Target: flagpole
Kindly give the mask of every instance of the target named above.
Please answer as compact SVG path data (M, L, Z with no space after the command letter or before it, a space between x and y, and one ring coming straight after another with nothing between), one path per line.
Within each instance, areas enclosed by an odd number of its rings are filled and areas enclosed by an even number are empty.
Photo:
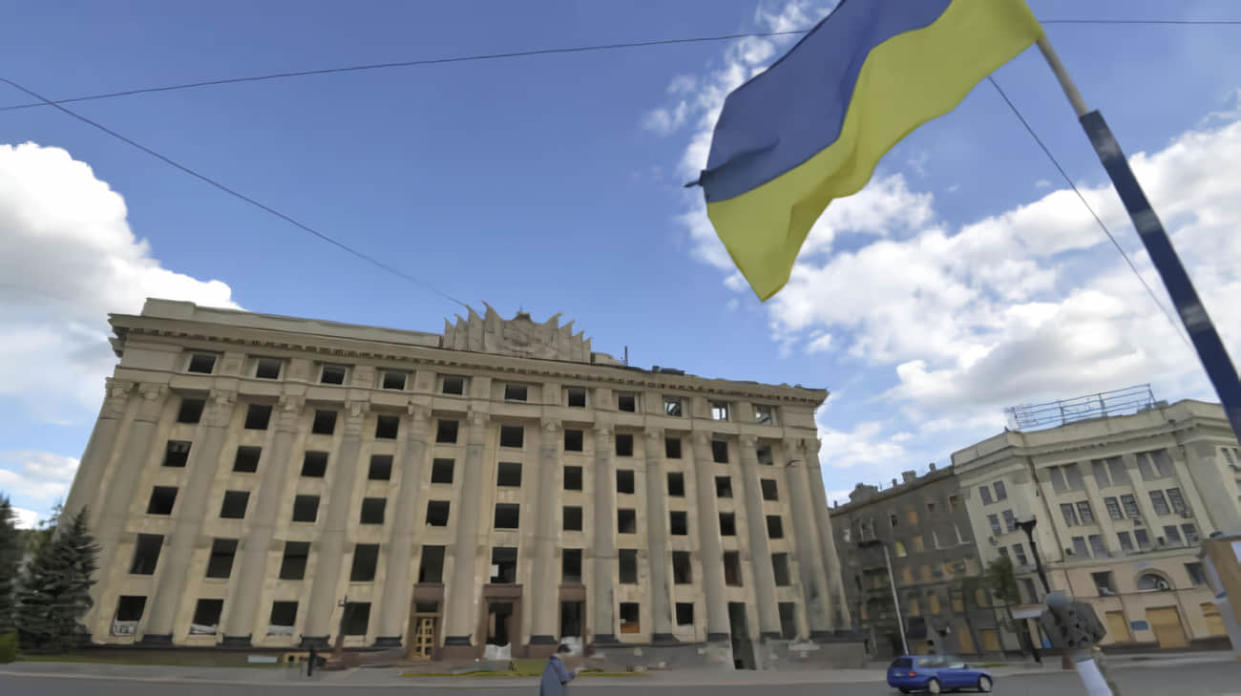
M1241 441L1241 381L1224 345L1217 332L1162 224L1150 205L1124 154L1100 113L1089 109L1046 36L1041 36L1036 43L1059 82L1121 199L1187 331L1205 370L1222 404L1235 436Z

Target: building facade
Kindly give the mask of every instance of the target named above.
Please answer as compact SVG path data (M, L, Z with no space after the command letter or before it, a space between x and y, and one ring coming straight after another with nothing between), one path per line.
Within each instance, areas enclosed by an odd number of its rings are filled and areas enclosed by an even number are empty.
M847 602L856 623L865 631L872 654L882 658L904 653L898 620L902 622L909 652L926 653L932 649L966 655L997 654L1016 647L1013 637L1004 629L1003 614L982 581L980 555L969 514L953 468L933 469L921 477L908 470L888 488L858 484L847 503L831 508L832 527L840 557Z
M1101 645L1106 649L1174 648L1219 643L1225 633L1199 558L1201 540L1213 534L1241 531L1241 514L1237 442L1219 405L1188 400L1169 405L1160 402L1133 415L1102 417L1032 432L1008 431L954 453L952 459L984 565L1004 555L1016 565L1022 598L1029 606L1017 612L1018 618L1036 616L1043 593L1035 568L1034 552L1017 523L1034 519L1033 538L1052 587L1091 603L1109 630ZM1029 618L1031 629L1037 635L1036 621Z
M694 377L677 370L632 368L600 352L569 325L470 312L438 335L199 307L189 303L149 299L141 315L112 315L117 366L65 508L68 513L84 508L103 551L88 628L96 643L281 648L329 644L342 635L345 647L403 647L410 656L448 659L549 654L561 640L611 655L697 659L753 667L781 662L850 660L858 651L841 632L849 623L820 472L814 410L827 396L823 390Z

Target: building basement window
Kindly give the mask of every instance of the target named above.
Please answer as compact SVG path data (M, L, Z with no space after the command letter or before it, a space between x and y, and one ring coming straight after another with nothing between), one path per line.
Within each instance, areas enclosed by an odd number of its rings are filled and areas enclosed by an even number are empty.
M148 503L147 514L156 515L171 515L177 495L177 487L156 486L153 489Z
M294 601L274 601L270 613L268 634L285 634L292 635L292 631L296 621L298 602Z
M579 452L583 451L583 430L566 429L564 432L564 450L567 451Z
M617 482L617 492L624 494L633 494L635 490L635 476L633 470L623 469L616 470Z
M520 508L519 504L497 503L495 507L494 518L494 527L497 529L519 529L519 512Z
M368 480L390 480L392 471L393 459L393 455L386 455L376 454L371 456L368 472Z
M143 575L150 575L154 574L161 550L164 536L155 534L138 534L130 569L130 574Z
M497 485L503 487L520 487L522 482L522 464L519 462L499 462L497 469Z
M515 584L517 577L517 564L518 556L516 547L494 547L492 551L491 562L493 568L490 582L494 584Z
M233 468L233 472L246 473L253 473L257 471L258 466L261 455L262 448L253 446L240 446L237 450L235 457Z
M522 448L524 443L524 428L521 426L502 425L500 428L500 447Z
M346 366L338 365L323 365L321 369L320 382L322 384L342 385L345 383L348 369Z
M449 376L447 375L442 377L441 388L441 393L451 395L463 395L465 392L465 378L461 376Z
M450 505L449 501L441 501L433 500L428 502L426 521L427 525L442 527L447 526L449 517Z
M637 567L637 550L631 549L620 549L618 552L619 582L622 584L637 584L637 578L638 574Z
M384 522L386 503L386 498L372 498L363 498L361 509L360 520L360 524L369 524L382 525Z
M207 566L205 577L210 578L225 579L230 577L238 542L236 539L215 538L213 541Z
M143 614L147 597L143 596L123 596L118 597L117 609L115 617L115 621L120 622L136 622L140 621Z
M692 626L694 622L694 604L691 602L677 602L675 606L676 618L676 622L678 626Z
M328 453L323 451L305 451L301 472L301 476L305 477L322 478L325 476L328 459Z
M625 534L631 534L636 533L636 510L627 508L620 508L617 512L618 533Z
M309 542L286 541L279 573L279 579L292 580L300 580L304 578L310 547Z
M244 424L244 428L250 430L266 430L269 424L272 410L272 406L264 404L249 404Z
M795 617L796 605L792 602L779 602L778 609L781 627L781 637L785 639L792 639L796 638L796 622Z
M220 513L220 518L231 519L244 519L248 502L249 492L245 491L226 491L223 498Z
M433 460L431 472L431 483L448 484L453 484L454 459L438 458Z
M429 545L423 547L420 563L418 579L418 583L441 583L442 579L445 551L445 546Z
M205 353L193 353L190 358L187 369L188 372L206 374L212 374L214 370L217 355Z
M387 390L392 390L403 391L406 387L408 373L403 371L387 370L382 372L381 388Z
M201 419L202 414L205 407L205 399L197 398L183 398L178 411L177 422L184 424L197 424Z
M312 434L333 435L337 419L337 412L333 410L316 409L311 430Z
M196 604L189 632L192 635L214 634L218 627L224 599L199 599Z
M371 606L371 602L345 602L342 622L344 635L367 635Z
M375 579L379 550L379 544L358 544L355 548L351 567L350 582L371 582Z
M692 584L693 579L690 555L689 551L673 551L672 553L674 584Z
M292 522L305 522L312 523L317 520L317 511L320 499L318 495L297 495L294 500Z
M623 634L633 634L640 633L639 612L639 604L635 602L621 602L619 606L620 622L620 632Z
M579 584L582 582L582 549L564 549L562 559L562 583Z
M688 535L688 516L686 511L670 511L670 534L675 535Z
M575 490L579 491L583 489L583 478L582 467L578 466L564 466L564 490Z
M283 361L276 358L260 358L256 361L255 374L255 378L275 380L280 378Z
M669 497L685 497L684 477L683 473L679 472L669 472L667 475L667 489Z
M582 531L583 526L582 508L579 506L565 506L563 509L563 518L562 527L564 531Z

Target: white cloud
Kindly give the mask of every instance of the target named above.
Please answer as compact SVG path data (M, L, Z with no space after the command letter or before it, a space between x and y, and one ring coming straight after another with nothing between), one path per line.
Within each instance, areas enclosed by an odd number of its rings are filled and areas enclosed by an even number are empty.
M218 280L204 281L163 268L146 241L136 238L126 221L127 209L123 198L97 177L87 164L75 160L62 148L28 144L0 146L0 267L0 321L5 327L6 340L0 342L0 397L11 397L38 419L49 422L88 422L102 394L104 379L116 361L106 340L110 332L105 319L108 312L138 312L146 296L186 300L214 306L234 307L229 286Z
M36 511L15 507L11 507L16 517L15 526L19 529L35 529L41 516Z
M883 425L877 422L869 421L857 424L852 430L839 430L819 425L820 451L820 462L823 467L847 468L863 465L888 470L902 467L902 463L908 460L909 454L902 443L908 439L901 433L883 435Z
M9 451L0 453L0 490L11 496L18 496L50 504L66 495L79 463L77 459L40 451Z

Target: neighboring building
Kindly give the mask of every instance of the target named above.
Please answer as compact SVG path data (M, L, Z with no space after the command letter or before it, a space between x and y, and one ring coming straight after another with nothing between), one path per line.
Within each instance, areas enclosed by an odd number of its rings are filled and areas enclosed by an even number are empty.
M505 321L492 310L447 324L442 335L199 307L189 303L149 299L141 315L112 315L117 366L65 509L88 507L91 528L104 550L87 626L95 643L286 648L330 644L340 632L348 648L404 646L410 656L456 659L549 654L561 640L628 660L708 660L752 667L797 660L827 663L856 660L861 646L840 631L849 624L820 472L814 411L827 397L824 390L702 378L667 369L641 370L591 350L590 341L553 318L539 325L524 313Z
M1035 572L1034 552L1017 522L1036 518L1034 537L1052 587L1091 603L1108 627L1104 648L1155 647L1171 648L1218 643L1223 633L1199 556L1200 541L1216 532L1241 532L1237 441L1219 405L1187 400L1173 404L1151 403L1135 414L1095 418L1032 432L1007 431L954 453L952 457L984 565L1005 554L1017 567L1022 598L1028 605L1016 613L1019 618L1038 614L1042 590Z
M850 495L850 502L832 508L831 517L849 607L856 623L866 631L874 655L883 658L903 653L892 589L883 550L887 549L910 652L924 653L931 649L929 641L935 641L937 650L962 654L999 653L1017 647L1015 639L1004 631L1002 616L981 578L980 556L973 527L952 467L937 470L919 477L909 470L887 490L860 483Z

